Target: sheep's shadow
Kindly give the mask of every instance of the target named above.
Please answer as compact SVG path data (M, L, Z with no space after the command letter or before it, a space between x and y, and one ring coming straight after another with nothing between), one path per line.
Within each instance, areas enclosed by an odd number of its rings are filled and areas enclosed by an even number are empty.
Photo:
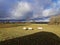
M25 36L17 38L4 41L0 42L0 45L60 45L60 36L59 38L56 34L49 32L40 32L30 35Z

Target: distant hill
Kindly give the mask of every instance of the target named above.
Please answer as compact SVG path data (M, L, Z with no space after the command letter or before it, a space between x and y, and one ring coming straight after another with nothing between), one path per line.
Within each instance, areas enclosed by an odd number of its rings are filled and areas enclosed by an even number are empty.
M38 22L49 22L50 18L53 17L60 17L60 15L56 15L52 16L54 15L51 16L43 17L30 19L0 19L0 22L6 22L4 21L15 22L29 22L27 21L31 22L35 22L33 21Z
M44 17L46 18L37 18L26 20L28 19L17 19L19 20L15 19L4 19L6 20L1 19L0 22L8 22L6 21L13 22L49 22L47 21L43 21L47 18L49 17Z

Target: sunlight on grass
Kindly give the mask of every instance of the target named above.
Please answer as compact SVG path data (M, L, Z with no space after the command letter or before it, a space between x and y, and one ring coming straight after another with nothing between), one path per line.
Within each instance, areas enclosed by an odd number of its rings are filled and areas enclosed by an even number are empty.
M42 24L35 24L25 25L21 26L20 24L16 24L14 28L12 25L11 23L11 25L9 23L9 25L13 27L6 28L0 28L0 41L4 41L5 40L14 38L23 36L28 35L39 32L43 31L52 32L56 34L60 37L60 25L54 25ZM34 29L32 30L25 30L21 29L24 27L32 27ZM36 28L40 26L43 27L43 30L39 30ZM1 24L0 26L1 27ZM16 26L17 26L17 27L16 28Z

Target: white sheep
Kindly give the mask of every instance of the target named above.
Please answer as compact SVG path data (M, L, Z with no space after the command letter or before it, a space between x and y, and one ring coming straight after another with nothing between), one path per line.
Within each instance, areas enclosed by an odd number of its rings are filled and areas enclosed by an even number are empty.
M25 27L23 27L23 30L27 30L27 28Z
M28 30L33 30L33 28L29 27Z
M42 27L38 27L38 30L42 30L44 28Z

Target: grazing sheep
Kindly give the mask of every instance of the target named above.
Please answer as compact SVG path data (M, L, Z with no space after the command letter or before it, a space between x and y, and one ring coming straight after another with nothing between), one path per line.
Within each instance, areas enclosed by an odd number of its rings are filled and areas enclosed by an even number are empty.
M42 30L44 28L42 27L38 27L38 30Z
M27 28L25 27L23 27L23 30L27 30Z
M29 27L28 30L33 30L33 28Z

